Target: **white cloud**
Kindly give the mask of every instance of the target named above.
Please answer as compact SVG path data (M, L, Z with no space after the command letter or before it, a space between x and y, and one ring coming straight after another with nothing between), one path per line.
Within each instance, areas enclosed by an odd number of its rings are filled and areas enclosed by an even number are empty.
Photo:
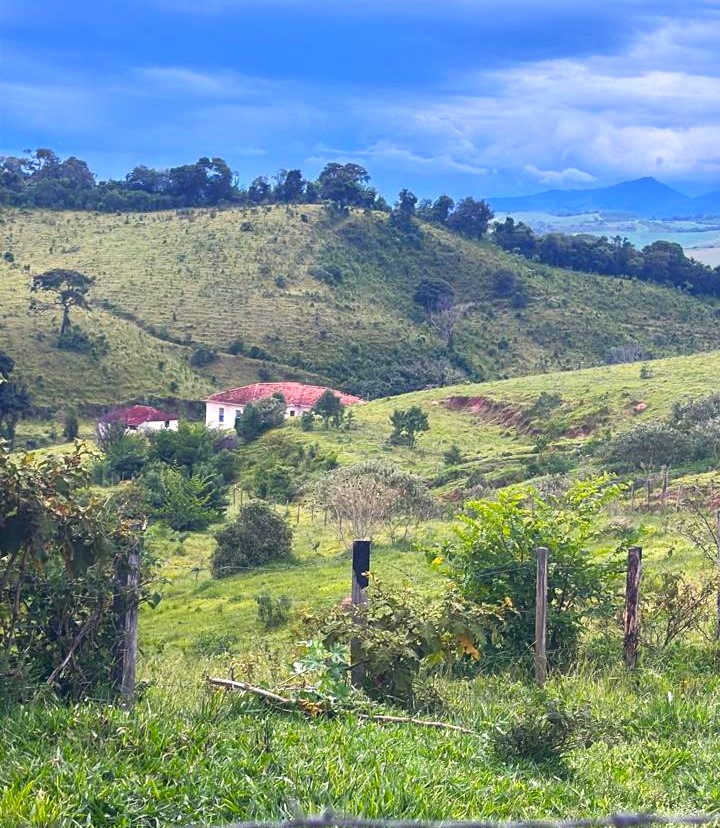
M589 173L573 167L568 167L562 170L541 170L531 163L524 167L527 172L541 183L550 184L556 186L561 186L573 183L591 183L598 179Z

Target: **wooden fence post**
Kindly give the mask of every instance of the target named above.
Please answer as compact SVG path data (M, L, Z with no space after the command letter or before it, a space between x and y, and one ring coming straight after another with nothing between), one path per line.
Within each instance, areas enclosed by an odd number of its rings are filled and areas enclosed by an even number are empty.
M356 607L367 605L368 601L367 594L367 588L369 581L368 575L370 568L370 552L371 544L370 540L354 540L352 551L352 576L351 599L354 623L363 623L356 612ZM350 645L351 667L351 683L356 687L360 687L364 681L365 673L365 668L361 660L361 650L358 639L353 638Z
M134 697L136 681L137 629L139 602L140 568L140 555L141 541L138 541L127 553L126 557L117 561L115 579L115 596L113 600L113 610L118 621L118 635L113 650L113 678L115 686L124 700L130 702Z
M716 570L716 576L718 579L718 589L716 599L716 639L720 642L720 509L718 509L716 513L716 539L717 547Z
M536 582L535 644L534 653L534 663L535 675L538 685L543 686L547 677L547 656L546 651L547 617L548 575L548 549L544 547L537 547L536 552L537 571Z
M626 583L624 620L624 659L627 668L632 669L636 666L639 646L639 593L641 570L642 551L641 547L634 546L629 548L628 553L627 578Z

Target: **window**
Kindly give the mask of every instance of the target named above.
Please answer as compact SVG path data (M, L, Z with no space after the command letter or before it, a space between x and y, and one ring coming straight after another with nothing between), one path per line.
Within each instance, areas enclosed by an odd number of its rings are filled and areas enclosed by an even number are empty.
M170 421L168 420L167 419L164 423L164 427L165 429L169 429L170 425Z
M289 411L289 415L290 417L294 417L296 413L294 409L290 409Z
M220 407L218 411L218 419L219 423L224 423L225 415L225 411L224 407Z

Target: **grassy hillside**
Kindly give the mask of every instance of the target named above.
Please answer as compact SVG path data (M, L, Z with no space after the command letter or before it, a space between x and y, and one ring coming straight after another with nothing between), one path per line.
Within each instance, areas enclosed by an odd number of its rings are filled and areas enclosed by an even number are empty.
M337 220L329 219L320 207L305 206L120 215L6 210L0 216L0 249L15 259L0 263L0 322L3 346L16 357L39 402L56 403L69 399L109 401L151 394L195 397L210 389L257 379L259 368L275 376L315 374L368 396L456 381L526 374L604 362L610 348L635 340L657 355L692 352L720 346L717 307L672 291L641 283L557 271L502 252L489 243L477 244L426 225L412 233L400 231L382 214L356 214ZM28 316L29 275L53 267L75 268L95 277L92 319L76 318L81 324L107 333L112 353L97 363L54 349L50 315ZM453 285L464 315L457 323L452 352L412 298L417 283L427 278L444 278ZM201 342L224 352L235 339L243 340L246 357L225 355L200 375L186 364L191 345ZM497 271L511 273L509 296L498 296ZM524 295L528 305L511 300L510 293Z

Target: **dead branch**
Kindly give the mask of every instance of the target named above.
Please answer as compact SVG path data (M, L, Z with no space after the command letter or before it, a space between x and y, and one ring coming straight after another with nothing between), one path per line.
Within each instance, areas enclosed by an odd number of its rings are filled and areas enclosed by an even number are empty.
M303 699L299 700L292 699L281 696L274 692L238 681L207 676L206 680L209 685L255 695L273 704L288 708L296 708L302 710L306 710L308 706L307 700ZM437 721L432 721L411 717L361 713L354 713L359 719L381 723L414 724L420 726L438 729L445 729L472 735L477 735L475 731L461 726ZM336 711L352 713L355 711Z

